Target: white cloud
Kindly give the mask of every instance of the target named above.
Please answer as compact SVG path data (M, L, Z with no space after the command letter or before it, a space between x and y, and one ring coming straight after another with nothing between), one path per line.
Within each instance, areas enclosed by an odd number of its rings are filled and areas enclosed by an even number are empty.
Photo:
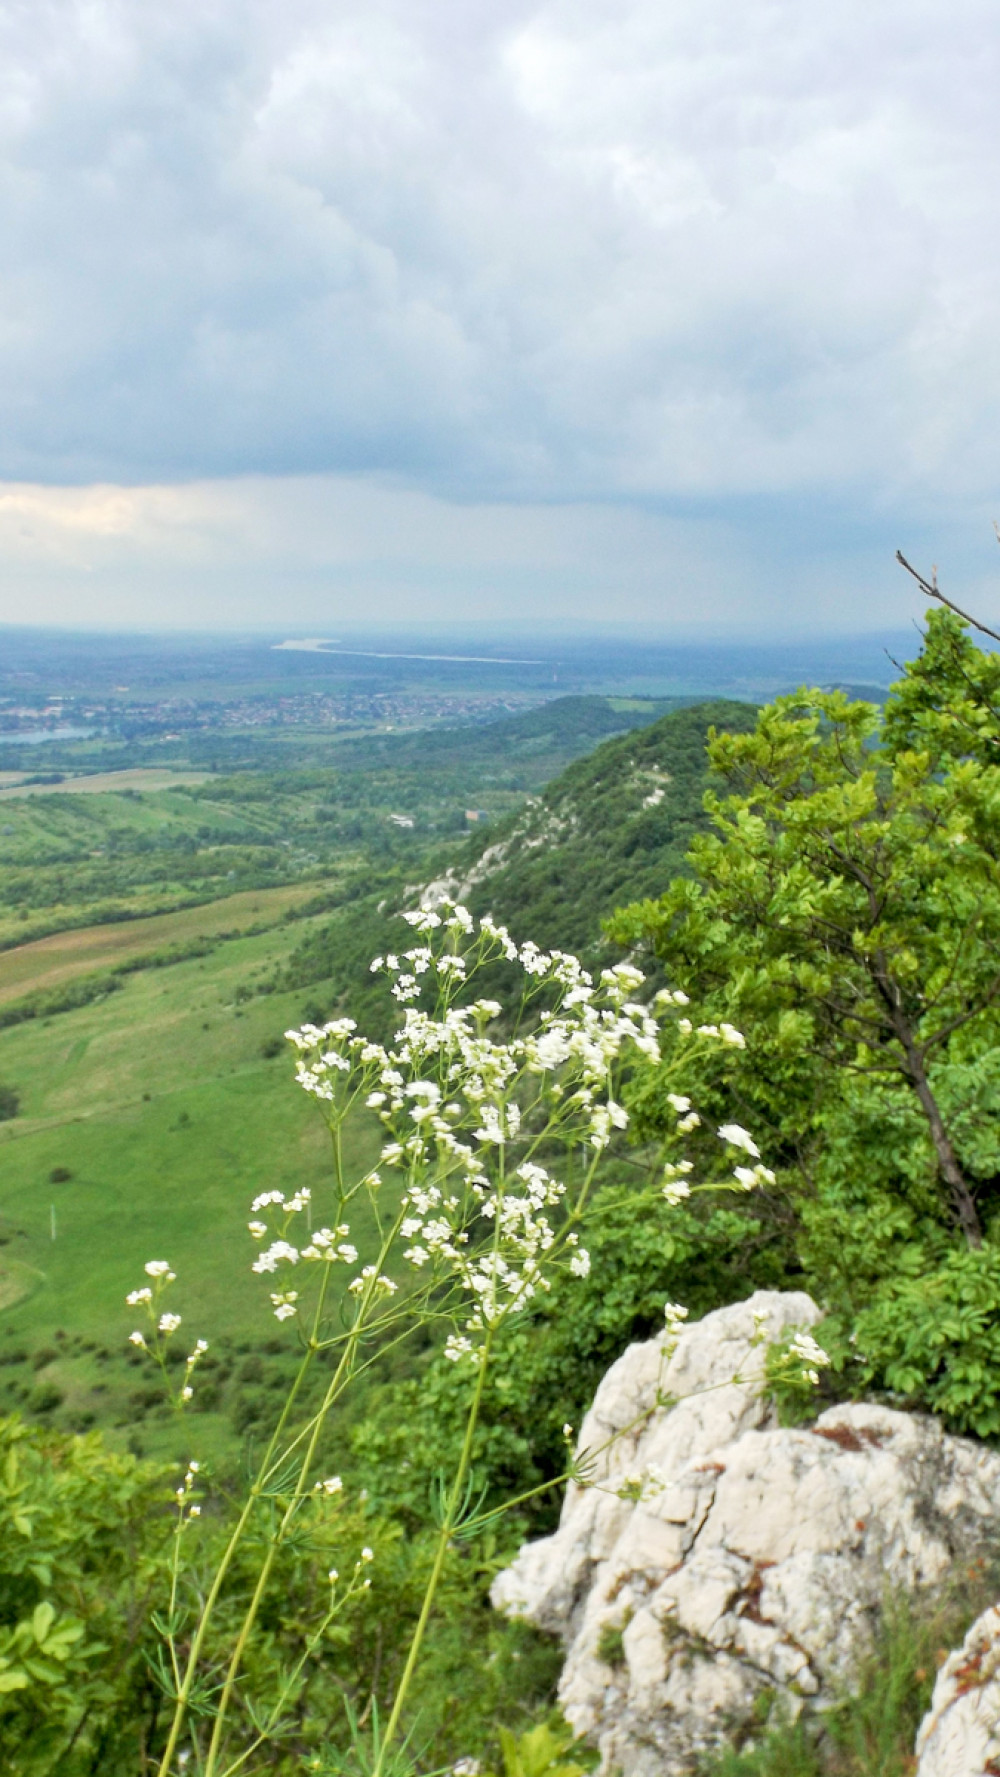
M369 477L314 476L208 479L184 484L66 487L25 484L0 486L0 622L203 628L236 625L325 634L324 626L400 622L412 629L425 621L641 625L653 633L755 637L761 633L845 632L904 627L921 609L878 524L866 531L830 512L825 528L790 502L765 516L723 504L701 515L653 511L633 502L458 502ZM984 521L958 558L984 608L994 608L992 538ZM930 559L928 539L918 533L916 553Z
M54 494L41 547L66 564L85 533L96 565L117 523L145 539L143 561L218 563L235 477L371 479L401 500L407 490L451 504L445 534L457 539L474 514L486 560L494 523L544 550L532 503L577 504L575 560L585 579L593 514L614 501L648 511L613 521L666 539L709 580L723 558L737 564L798 505L799 551L771 540L782 562L877 549L870 565L926 524L948 543L987 513L1000 481L1000 248L994 218L1000 151L995 119L1000 45L988 0L844 0L835 8L728 0L572 0L347 0L338 10L311 0L170 0L11 0L0 22L0 476L21 485L109 483L79 503ZM283 531L292 575L314 572L309 544ZM197 483L177 508L166 483Z

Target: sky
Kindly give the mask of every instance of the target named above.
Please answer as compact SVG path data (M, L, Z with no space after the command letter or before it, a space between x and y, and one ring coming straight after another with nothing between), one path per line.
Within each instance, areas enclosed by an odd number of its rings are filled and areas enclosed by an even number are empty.
M0 0L0 622L131 628L255 627L321 634L356 623L628 624L695 637L849 632L908 623L921 608L893 552L939 568L945 589L986 616L1000 613L1000 217L1000 29L992 0L842 0L828 8L774 0L169 0Z

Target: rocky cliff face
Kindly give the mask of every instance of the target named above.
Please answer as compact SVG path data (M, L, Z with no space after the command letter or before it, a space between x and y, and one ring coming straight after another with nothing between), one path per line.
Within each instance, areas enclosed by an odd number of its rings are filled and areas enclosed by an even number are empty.
M567 1651L559 1697L569 1723L600 1746L605 1770L618 1766L626 1777L686 1777L710 1751L751 1738L773 1709L822 1708L869 1644L887 1589L917 1590L944 1581L956 1559L970 1560L1000 1528L1000 1455L944 1434L935 1422L869 1404L833 1407L806 1430L781 1430L761 1398L763 1335L772 1340L816 1321L819 1310L806 1295L761 1292L686 1329L672 1351L667 1336L630 1348L604 1378L580 1434L579 1449L594 1453L587 1486L570 1486L557 1534L527 1547L493 1585L494 1604L563 1636Z

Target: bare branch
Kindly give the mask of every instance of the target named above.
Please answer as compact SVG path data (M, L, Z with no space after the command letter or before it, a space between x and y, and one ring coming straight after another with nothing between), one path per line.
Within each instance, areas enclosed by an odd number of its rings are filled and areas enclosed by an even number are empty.
M929 581L907 561L900 550L896 550L896 559L916 581L925 595L940 602L962 619L990 638L1000 642L1000 633L990 628L969 613L963 610L941 592L937 584L936 569L932 569L932 577Z

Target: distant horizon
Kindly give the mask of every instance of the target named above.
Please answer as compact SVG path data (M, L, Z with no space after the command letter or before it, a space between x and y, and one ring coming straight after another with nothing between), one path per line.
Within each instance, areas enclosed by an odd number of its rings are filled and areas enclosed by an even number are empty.
M208 696L211 685L271 687L282 696L324 687L392 688L407 697L419 695L421 686L446 696L470 687L545 699L558 695L632 695L648 698L733 695L759 700L800 685L838 683L883 689L899 676L899 664L920 652L919 627L833 633L802 633L773 637L677 633L650 626L439 623L339 626L338 646L290 646L282 630L145 631L0 625L0 698L16 699L19 687L31 687L31 696L61 696L63 686L102 686L105 696L123 692L139 698L156 687L203 686L197 696Z
M771 648L914 640L928 605L924 602L909 626L878 624L840 628L803 626L769 630L766 634L751 626L745 632L726 626L683 627L675 623L615 622L592 619L512 618L505 620L485 618L368 619L356 627L340 619L337 625L346 641L451 636L495 637L498 642L517 636L529 636L565 645L592 639L618 638L626 645L647 641L666 647ZM266 622L201 625L78 622L20 623L0 618L0 636L68 637L173 641L236 642L242 639L267 645L272 651L313 653L325 657L358 650L340 646L339 638L315 636L313 627Z

